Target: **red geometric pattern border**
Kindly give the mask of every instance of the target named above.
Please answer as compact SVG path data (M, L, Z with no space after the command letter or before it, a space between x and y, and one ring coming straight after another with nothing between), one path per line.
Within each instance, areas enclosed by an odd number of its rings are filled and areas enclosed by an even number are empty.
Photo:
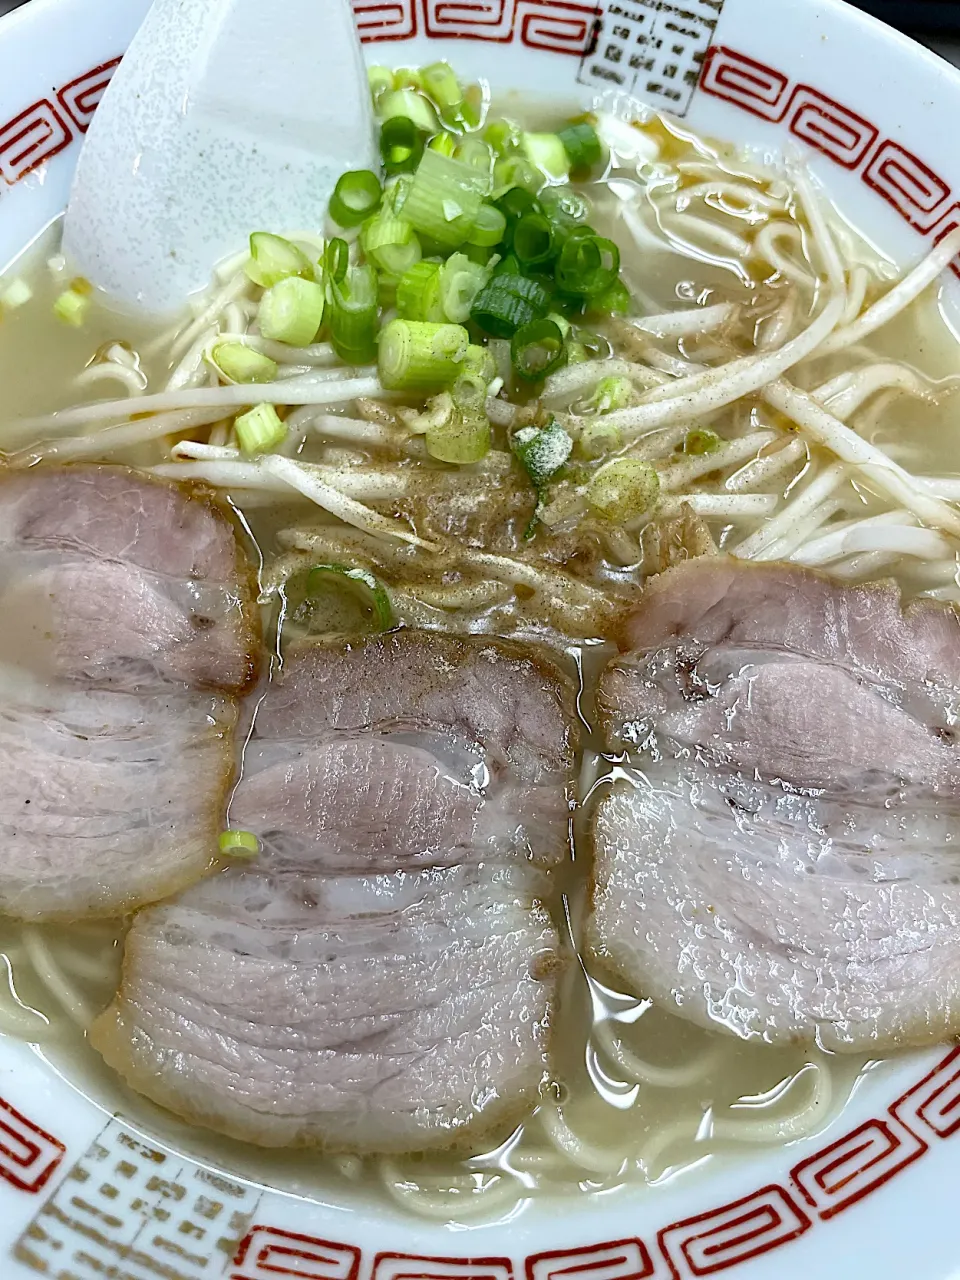
M811 1221L785 1189L772 1185L730 1204L675 1224L659 1232L659 1244L677 1280L687 1276L708 1276L773 1250L798 1237L811 1227Z
M121 59L117 57L92 69L60 88L56 96L65 113L76 125L81 132L86 132L93 115L113 74Z
M44 1187L60 1163L66 1150L64 1144L28 1119L0 1098L0 1177L22 1191L36 1193Z
M44 98L33 104L0 129L0 176L9 185L14 185L45 162L66 148L73 139L73 130L49 99Z
M231 1280L282 1280L286 1277L296 1280L357 1280L361 1263L361 1251L354 1246L335 1243L258 1225L243 1239L234 1258Z
M436 1256L387 1251L367 1252L355 1245L281 1229L250 1216L227 1272L228 1280L696 1280L729 1272L745 1262L775 1251L865 1199L923 1156L936 1141L947 1139L960 1129L960 1048L953 1048L937 1065L878 1116L868 1120L796 1164L783 1184L766 1185L753 1193L668 1225L647 1240L634 1237L533 1254L524 1258ZM62 1161L65 1145L0 1099L0 1177L26 1193L40 1192ZM121 1125L114 1142L139 1151L147 1165L163 1156L126 1137ZM205 1216L224 1208L206 1195L193 1206ZM186 1187L163 1180L162 1185L189 1205ZM143 1177L148 1190L161 1181L148 1167ZM67 1177L90 1178L80 1163ZM94 1143L95 1152L106 1158L111 1154ZM213 1177L213 1184L222 1190L226 1181ZM123 1177L137 1173L131 1162Z
M373 1263L372 1280L513 1280L513 1268L511 1260L506 1258L481 1258L477 1259L412 1255L397 1253L379 1253Z
M843 1138L797 1165L792 1171L792 1180L809 1206L816 1210L821 1219L828 1219L870 1194L918 1158L928 1149L927 1143L897 1121L889 1120L870 1120Z
M942 1138L951 1137L960 1127L960 1048L955 1048L940 1064L890 1108L890 1114L905 1126L909 1125L913 1131Z
M581 56L588 47L600 12L598 4L573 0L351 0L363 42L403 40L422 32L432 38L454 38L509 43L516 39L528 47Z
M383 41L405 40L418 35L418 15L415 0L352 0L355 19L361 39L364 43Z
M525 1267L525 1280L658 1280L658 1264L640 1239L635 1238L599 1245L543 1253L527 1257Z
M119 61L118 57L92 69L64 85L48 98L41 98L0 128L0 176L7 185L14 185L61 152L79 135L87 130L90 120Z
M913 228L937 242L960 222L960 201L955 200L950 185L921 158L893 139L882 138L877 126L814 87L802 83L792 84L784 73L730 47L714 44L706 54L699 88L769 122L785 125L789 132L845 169L858 172L862 181L893 208ZM960 276L960 265L955 263L952 270Z

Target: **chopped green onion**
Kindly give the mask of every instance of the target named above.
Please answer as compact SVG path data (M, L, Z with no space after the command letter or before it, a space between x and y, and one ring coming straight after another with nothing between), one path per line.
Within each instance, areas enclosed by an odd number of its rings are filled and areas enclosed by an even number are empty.
M626 457L615 459L596 472L587 487L587 499L591 506L604 518L618 524L624 524L645 514L657 503L660 490L659 475L652 465L635 458Z
M618 277L610 286L601 293L590 299L590 312L597 315L607 316L613 314L626 314L631 311L633 305L629 290L623 280Z
M557 284L566 293L590 297L603 293L617 280L620 263L619 249L611 240L594 235L569 237L562 247L556 269Z
M488 280L490 273L486 267L473 263L463 253L454 253L441 268L441 298L445 318L454 324L464 324L469 320L476 298Z
M459 107L464 99L463 91L452 68L448 63L440 61L425 67L421 74L423 88L440 109Z
M520 264L517 258L511 253L500 260L494 268L493 273L494 276L507 276L522 275Z
M322 285L297 277L290 277L280 282L265 292L259 306L258 317L260 331L264 338L299 347L309 345L315 340L323 320L325 305L325 293Z
M490 380L474 372L464 372L451 387L451 395L456 406L467 416L484 416Z
M468 243L464 246L463 251L468 260L479 266L486 267L489 265L494 257L494 251L492 247L483 247Z
M542 216L542 209L538 200L530 191L522 187L516 186L510 188L497 197L494 202L495 207L505 218L508 228L512 231L524 217L532 215Z
M315 599L323 593L333 579L357 592L371 611L376 630L380 632L388 630L397 624L390 597L378 578L372 573L362 568L335 563L312 566L307 576L306 593L308 598Z
M324 259L324 268L327 278L335 282L341 282L346 274L349 264L349 246L345 240L339 237L334 237L327 243Z
M398 215L402 215L403 207L413 182L413 174L399 174L390 178L384 190L383 210L392 212Z
M589 402L588 407L598 413L603 414L612 412L628 407L634 398L634 386L628 378L620 376L611 376L603 378L599 381Z
M550 223L543 214L531 211L522 216L516 224L513 231L513 251L523 267L528 269L544 265L550 261L556 254L553 231Z
M463 374L482 378L488 385L497 375L497 366L493 354L488 347L477 344L471 344L468 348L462 364Z
M481 85L475 82L466 87L462 101L456 109L447 109L443 112L445 120L456 127L463 130L472 130L478 128L482 122L486 103L484 91Z
M424 151L424 135L408 117L396 116L385 121L381 130L380 141L380 150L385 172L389 175L396 173L414 171Z
M494 170L494 186L496 190L517 186L525 189L536 195L543 186L543 174L522 155L511 155L495 163Z
M701 428L690 431L683 440L683 452L693 455L706 455L717 451L721 445L721 438L712 430Z
M441 265L435 262L421 261L405 272L398 283L396 294L397 309L402 318L420 321L442 322L445 318L441 292Z
M477 296L470 318L484 331L497 338L511 338L523 326L544 317L550 308L550 296L538 281L519 275L495 274Z
M435 390L449 386L460 374L463 361L470 343L467 331L463 326L395 319L381 331L379 343L379 371L382 384L388 390L422 391Z
M579 175L584 175L602 160L602 146L596 130L586 121L573 123L560 130L557 136L563 147L569 160L570 169Z
M337 183L329 205L330 215L337 225L349 228L359 225L375 213L380 206L383 194L379 178L370 170L358 170L344 173Z
M498 245L503 238L507 228L507 220L505 215L501 210L490 204L484 203L480 206L476 220L468 235L468 243L473 246L480 247L492 247Z
M423 90L423 75L417 68L406 68L398 68L393 74L393 85L398 90L410 89Z
M330 336L337 354L348 363L358 365L368 364L376 359L378 311L378 280L376 271L371 265L351 268L342 281L329 283L329 294L332 305L330 320Z
M571 365L586 362L590 356L584 344L578 340L568 340L566 344L567 364Z
M520 147L522 139L522 132L516 125L505 119L499 119L488 123L483 132L483 138L500 158L514 152Z
M213 343L206 354L209 363L228 381L239 384L263 382L271 382L275 380L278 367L276 362L254 348L239 342L224 341ZM320 288L314 284L312 288Z
M547 318L555 323L559 329L565 341L569 337L572 327L569 320L557 312L551 312Z
M53 310L57 318L69 326L79 328L84 324L91 304L91 298L76 288L71 287L59 295L54 303Z
M439 120L432 104L426 97L412 89L404 88L382 95L377 104L377 110L381 120L385 121L397 117L409 118L418 130L430 137L439 130Z
M593 227L586 223L582 222L566 227L564 239L574 241L598 237L598 233Z
M565 361L564 339L560 329L551 319L543 318L526 324L516 331L511 341L511 356L515 370L523 378L529 380L541 380L561 367Z
M6 284L0 293L0 305L10 311L18 309L30 301L33 296L33 291L29 284L22 278L18 277Z
M618 450L622 445L622 435L618 428L601 417L586 423L582 429L579 441L579 448L584 455L590 458L597 458Z
M590 358L602 360L610 358L614 352L608 339L602 335L586 328L578 328L576 332L576 339L582 343Z
M541 192L540 199L545 213L551 220L558 219L576 224L584 222L590 213L590 204L583 195L569 187L547 187Z
M428 149L421 160L403 206L403 213L416 229L444 248L455 249L464 243L476 221L483 198L490 185L481 173L467 165Z
M541 194L541 202L544 213L552 228L555 244L558 251L567 239L597 234L582 221L586 215L586 206L579 210L576 194L568 189L559 189L547 187ZM566 197L562 191L567 191Z
M421 245L409 220L391 213L382 212L364 225L361 242L365 255L377 267L393 276L400 276L418 262L422 255Z
M451 462L463 467L478 462L490 452L490 425L483 412L464 412L449 394L445 393L429 402L428 412L417 415L416 430L425 435L426 452L440 462Z
M225 856L245 858L256 857L260 851L260 843L258 837L250 831L235 829L222 832L219 837L219 849L221 854Z
M382 66L370 66L367 71L368 78L371 94L375 102L382 94L391 90L394 84L393 72L389 68Z
M428 454L437 460L453 464L466 465L478 462L489 452L491 440L490 424L485 415L464 415L457 405L445 423L429 427L424 438Z
M478 171L484 178L491 188L494 159L492 150L489 145L474 134L462 139L454 154L461 162Z
M523 428L514 435L511 442L511 448L525 470L538 495L569 459L573 446L572 438L555 418L547 426L540 429L533 427Z
M569 175L569 163L565 147L556 133L539 133L527 132L523 134L522 145L525 154L530 163L553 180L566 180Z
M431 398L422 411L400 408L398 413L412 435L424 435L433 428L441 426L447 422L454 410L454 403L451 393L444 392Z
M435 135L429 142L429 148L449 157L454 157L457 147L457 138L455 134L445 131Z
M241 451L248 456L273 450L286 438L286 427L272 404L260 404L235 419L234 428Z
M427 453L441 461L462 465L477 462L489 451L490 433L489 423L483 413L472 410L465 412L450 393L445 392L432 398L422 413L412 410L400 410L401 414L412 434L424 435Z
M312 277L312 266L300 248L285 238L266 232L255 232L250 237L250 258L245 268L247 276L256 284L266 289L286 278L294 276Z

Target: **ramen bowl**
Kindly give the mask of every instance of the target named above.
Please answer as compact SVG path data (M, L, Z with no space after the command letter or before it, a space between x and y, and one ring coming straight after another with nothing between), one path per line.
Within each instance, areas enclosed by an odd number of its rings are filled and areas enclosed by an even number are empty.
M900 1056L862 1074L848 1103L811 1137L701 1162L653 1185L591 1193L588 1170L582 1192L520 1200L481 1219L407 1212L401 1194L388 1204L311 1177L311 1159L251 1161L238 1149L177 1125L108 1084L71 1071L26 1044L0 1036L0 1271L5 1276L203 1280L544 1280L581 1274L599 1280L686 1280L713 1275L937 1280L955 1273L958 1233L953 1193L960 1165L960 1050L951 1047ZM355 0L356 21L370 62L398 66L448 59L462 76L486 79L495 93L521 90L591 104L599 95L632 97L763 157L799 154L843 213L881 252L901 265L912 263L960 223L960 160L948 123L960 114L960 78L946 63L836 0L665 0L591 4L589 0ZM146 0L37 0L0 23L3 76L0 86L0 265L12 260L62 213L81 143L100 98L147 7Z

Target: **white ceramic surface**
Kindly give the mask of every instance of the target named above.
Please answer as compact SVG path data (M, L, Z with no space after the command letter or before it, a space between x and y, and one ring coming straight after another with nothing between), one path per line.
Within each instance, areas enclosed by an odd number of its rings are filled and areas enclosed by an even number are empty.
M64 232L64 247L81 273L118 300L158 313L173 310L208 281L212 268L257 228L310 226L345 169L374 166L377 159L373 113L349 0L284 0L274 7L259 0L156 0L112 81L90 129L75 176ZM317 75L315 49L325 48L329 59L325 75Z
M137 1132L126 1102L116 1117L62 1079L28 1047L0 1039L0 1277L16 1280L40 1273L63 1280L427 1280L546 1280L583 1273L590 1280L687 1280L710 1275L787 1280L944 1280L960 1273L960 1220L955 1203L960 1165L960 1050L932 1049L867 1078L842 1116L815 1138L647 1190L524 1207L507 1222L474 1227L423 1224L399 1213L262 1188L227 1163L212 1172L157 1140L146 1118ZM959 77L937 58L834 0L599 0L417 0L353 0L370 60L401 65L447 57L466 75L482 75L500 89L516 86L590 98L601 89L619 89L686 116L692 125L765 149L801 147L844 209L890 254L906 264L960 220ZM0 257L5 263L63 207L82 136L103 86L146 9L146 0L36 0L0 23L0 122Z

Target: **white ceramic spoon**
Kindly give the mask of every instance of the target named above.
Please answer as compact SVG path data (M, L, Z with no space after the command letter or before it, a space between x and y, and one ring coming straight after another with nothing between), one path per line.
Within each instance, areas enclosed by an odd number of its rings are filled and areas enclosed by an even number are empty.
M64 247L78 272L119 300L162 313L182 304L187 294L205 285L216 261L242 248L252 230L319 229L335 182L344 170L375 166L374 131L367 80L349 0L156 0L117 70L93 120L81 153L65 222Z

